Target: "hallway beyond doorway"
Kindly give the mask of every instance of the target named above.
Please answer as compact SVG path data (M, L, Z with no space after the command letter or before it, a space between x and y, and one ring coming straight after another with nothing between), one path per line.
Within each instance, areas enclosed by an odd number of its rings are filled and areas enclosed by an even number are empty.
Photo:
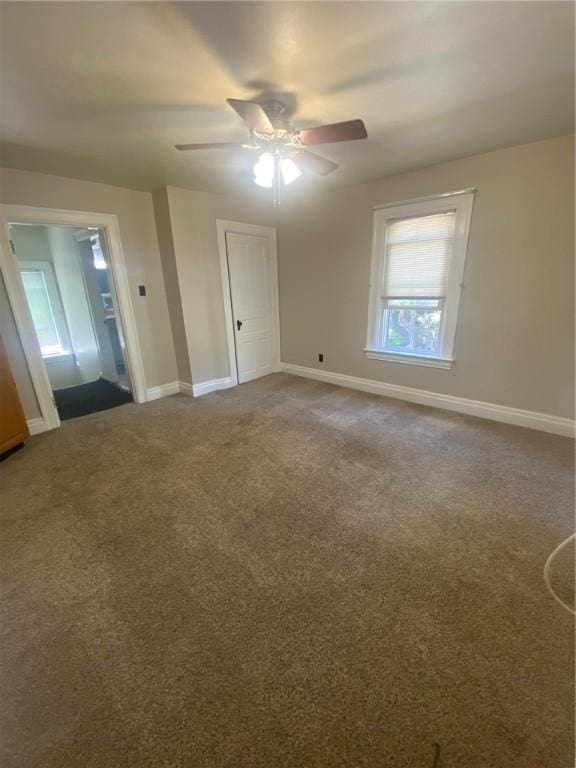
M61 420L67 420L116 407L133 401L131 393L103 379L92 382L53 391L59 415Z
M53 397L61 420L70 419L133 401L130 381L124 357L124 340L117 309L114 286L109 271L109 261L104 230L94 227L78 227L47 224L10 223L11 248L17 260L24 290Z

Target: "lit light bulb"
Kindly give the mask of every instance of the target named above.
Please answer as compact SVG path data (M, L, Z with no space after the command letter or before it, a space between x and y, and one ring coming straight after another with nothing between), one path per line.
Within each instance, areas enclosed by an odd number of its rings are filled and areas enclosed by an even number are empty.
M274 158L270 153L264 152L259 158L254 167L255 183L260 186L269 188L272 187L272 183L274 178Z
M265 152L258 159L254 167L254 176L255 183L262 187L271 188L274 180L275 170L274 158L271 153ZM287 185L302 175L293 160L289 158L283 158L280 163L282 176L285 185Z
M281 162L281 167L283 179L285 184L287 185L302 175L300 170L299 170L294 162L289 158L284 158Z
M260 176L255 176L254 180L256 184L262 187L267 188L271 188L272 186L272 178L268 177Z

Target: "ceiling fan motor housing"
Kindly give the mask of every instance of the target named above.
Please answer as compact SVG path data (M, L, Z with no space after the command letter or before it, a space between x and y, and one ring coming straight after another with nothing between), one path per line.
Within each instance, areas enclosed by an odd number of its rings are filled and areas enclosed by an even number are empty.
M277 100L270 100L260 104L268 116L275 130L284 133L295 133L294 125L287 119L288 110L285 104Z

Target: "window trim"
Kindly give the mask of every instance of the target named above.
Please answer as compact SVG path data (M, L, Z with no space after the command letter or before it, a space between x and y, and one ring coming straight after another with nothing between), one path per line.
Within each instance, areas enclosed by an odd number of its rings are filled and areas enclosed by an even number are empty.
M73 356L70 335L67 321L52 263L50 261L22 259L17 261L20 273L27 272L39 272L43 274L44 282L57 333L62 349L60 352L49 354L42 353L42 357L44 361L57 358L62 358L66 356Z
M372 252L368 309L367 339L364 351L367 357L385 361L450 369L454 362L454 351L470 226L475 189L469 188L464 190L374 207ZM449 210L456 210L452 261L449 268L447 293L445 297L438 355L425 355L380 348L378 344L382 329L382 289L386 265L385 237L387 221L394 219L430 215Z
M430 356L422 355L406 352L392 352L375 349L365 348L364 350L367 358L389 362L423 366L444 369L451 369L455 360L449 358L444 358L436 356Z

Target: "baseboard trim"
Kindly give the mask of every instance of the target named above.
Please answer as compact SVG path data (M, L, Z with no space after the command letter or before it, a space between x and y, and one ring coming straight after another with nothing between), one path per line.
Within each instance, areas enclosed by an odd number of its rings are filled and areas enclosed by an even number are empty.
M420 404L532 429L574 438L576 434L576 422L562 417L503 406L491 403L441 394L419 389L385 383L307 367L285 363L281 363L280 370L286 373L375 394Z
M147 389L147 401L150 401L180 393L180 383L176 381L169 383Z
M176 381L155 387L147 389L147 401L150 401L180 393L190 396L197 397L219 390L228 388L235 385L230 377L225 378L216 379L194 384L186 382Z
M226 377L224 378L211 380L192 385L192 393L194 397L198 397L214 391L226 389L235 385L230 377Z
M27 424L30 435L36 435L44 432L49 431L50 427L47 426L45 421L42 417L27 420Z
M181 394L184 394L188 396L193 396L193 387L191 383L183 382L179 382L179 390Z

